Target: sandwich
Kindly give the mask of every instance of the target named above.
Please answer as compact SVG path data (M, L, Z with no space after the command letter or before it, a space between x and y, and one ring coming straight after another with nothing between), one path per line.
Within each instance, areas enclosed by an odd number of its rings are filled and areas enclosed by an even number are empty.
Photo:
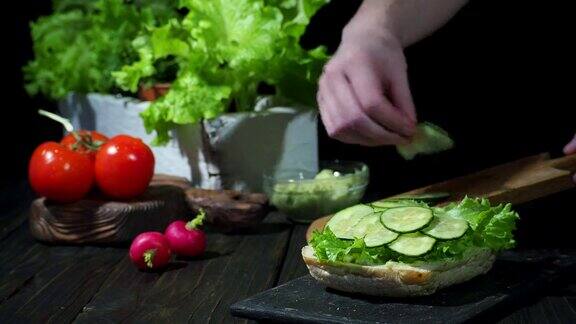
M335 214L322 230L315 231L307 245L302 250L302 256L312 276L325 286L341 291L378 296L403 297L430 295L439 289L467 281L490 270L499 251L512 248L515 243L513 234L518 216L512 209L510 204L491 205L487 199L465 197L462 201L439 207L431 207L426 202L409 199L384 200L369 204L361 204L347 208Z

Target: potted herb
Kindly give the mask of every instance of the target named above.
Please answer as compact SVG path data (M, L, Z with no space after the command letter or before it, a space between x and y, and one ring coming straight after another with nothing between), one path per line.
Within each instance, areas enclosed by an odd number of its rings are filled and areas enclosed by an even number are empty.
M269 1L259 0L213 1L181 0L177 9L171 2L163 3L168 13L139 24L139 30L124 38L122 44L129 55L123 55L120 64L105 66L109 87L65 87L53 98L60 98L74 91L60 105L62 112L84 128L95 128L105 133L122 129L162 146L154 148L158 162L157 171L186 176L199 186L214 188L225 187L240 189L261 190L262 173L288 165L314 169L317 165L316 115L313 109L317 79L327 58L322 48L305 50L298 43L312 15L328 0L285 0ZM129 98L90 93L152 94L150 103ZM28 68L31 93L47 90L33 88L39 74L29 73L34 69ZM140 1L134 10L143 13L152 2ZM98 0L99 5L114 3L119 6L127 6L122 1ZM67 73L83 74L85 70L74 70L71 63ZM169 82L158 91L159 83ZM35 43L47 40L35 37Z
M147 27L164 24L169 19L178 17L177 0L144 0L128 3L123 0L55 0L53 3L54 13L46 17L42 17L31 24L31 29L35 59L23 68L27 91L32 95L40 93L51 99L60 100L72 92L84 94L91 93L118 93L119 90L111 73L138 59L138 53L131 43Z

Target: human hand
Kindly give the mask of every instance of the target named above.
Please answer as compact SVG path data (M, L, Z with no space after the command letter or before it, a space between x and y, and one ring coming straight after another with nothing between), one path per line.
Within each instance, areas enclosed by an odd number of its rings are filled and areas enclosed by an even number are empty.
M357 25L347 25L344 31L341 44L332 59L328 62L320 79L317 98L322 119L329 136L346 143L373 146L403 144L416 132L416 113L408 82L406 62L400 42L380 30L376 31Z
M564 147L564 150L563 150L566 155L576 154L576 134L573 139ZM576 173L573 177L574 182L576 182Z

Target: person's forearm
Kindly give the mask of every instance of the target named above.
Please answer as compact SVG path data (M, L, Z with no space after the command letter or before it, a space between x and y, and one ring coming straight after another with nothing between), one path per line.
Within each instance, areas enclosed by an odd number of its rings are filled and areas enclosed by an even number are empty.
M358 11L346 28L344 32L345 38L347 30L354 30L359 29L369 30L386 35L393 36L404 47L408 46L426 37L445 24L461 7L467 3L467 0L365 0Z

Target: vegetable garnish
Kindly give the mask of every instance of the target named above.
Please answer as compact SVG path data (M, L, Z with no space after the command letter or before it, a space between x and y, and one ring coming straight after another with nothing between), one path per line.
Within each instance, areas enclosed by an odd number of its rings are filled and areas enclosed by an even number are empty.
M131 260L138 268L142 269L151 270L160 269L166 266L169 262L172 255L168 240L162 233L156 232L146 232L138 235L133 241L130 247L129 254Z
M363 265L380 265L390 261L397 261L410 264L424 262L444 261L450 259L460 259L473 249L485 249L495 252L511 248L515 245L513 233L519 215L511 209L511 204L491 205L487 199L465 197L460 203L453 203L443 207L428 207L422 202L417 203L419 207L409 200L397 200L390 208L373 205L373 212L368 214L365 210L368 205L358 205L366 207L352 207L336 214L322 231L315 231L310 243L319 260L345 262ZM390 234L386 231L386 239L376 241L370 233L376 229L381 230L381 225L394 232L396 228L402 229L395 240L389 241ZM410 211L408 219L412 219L419 224L413 226L407 226L399 213L403 210ZM380 215L381 224L374 223L373 226L366 226L362 219L375 215ZM434 216L428 223L424 222L425 213L419 211L430 210ZM363 212L359 220L349 213L357 209ZM395 211L387 217L381 217L389 210ZM398 206L404 203L406 207ZM409 229L410 233L405 233Z
M205 214L204 210L200 210L199 214L192 220L187 223L181 220L173 222L166 228L165 235L168 240L173 251L179 255L192 257L203 254L206 248L206 234L198 228L203 224L205 218Z

